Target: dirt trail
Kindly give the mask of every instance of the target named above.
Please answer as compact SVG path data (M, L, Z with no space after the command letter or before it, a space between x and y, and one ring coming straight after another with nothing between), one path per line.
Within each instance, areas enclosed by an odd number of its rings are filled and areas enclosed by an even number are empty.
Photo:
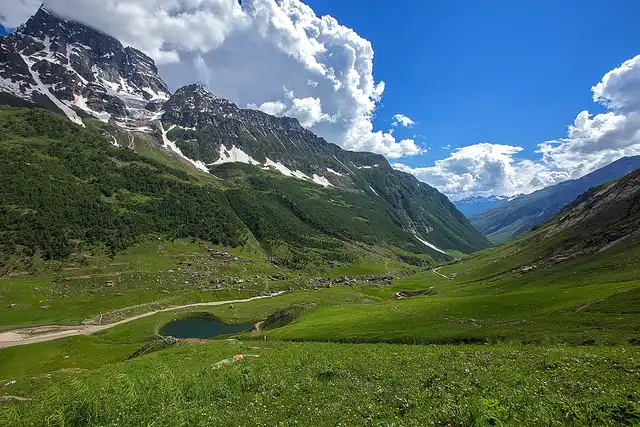
M10 347L43 342L54 340L67 337L83 335L89 335L124 324L160 313L197 307L207 307L248 302L256 300L269 298L282 295L284 291L268 295L239 300L220 301L204 303L196 303L162 309L148 312L127 318L113 323L102 325L55 326L56 325L22 329L0 333L0 349Z
M447 276L437 271L440 267L438 267L432 270L435 274L436 274L443 277L444 278L450 280L450 277Z

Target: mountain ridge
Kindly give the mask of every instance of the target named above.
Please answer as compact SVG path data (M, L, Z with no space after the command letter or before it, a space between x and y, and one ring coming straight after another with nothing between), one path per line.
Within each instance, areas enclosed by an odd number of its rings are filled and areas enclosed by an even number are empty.
M535 226L548 220L581 195L592 188L622 177L635 170L640 168L640 156L621 158L604 167L590 173L579 179L566 181L521 197L487 210L473 214L469 218L471 223L494 243L502 243L510 238L528 231Z
M453 202L456 207L464 214L468 217L478 212L484 211L502 204L521 196L522 194L514 196L499 196L495 195L487 196L474 196L461 199Z
M143 53L124 46L117 40L80 24L55 17L42 7L28 22L11 35L0 39L0 92L17 102L44 107L65 115L75 123L84 126L83 118L93 118L104 123L103 129L118 146L137 148L135 141L145 139L168 155L176 156L188 167L217 176L224 173L224 165L245 163L256 169L270 170L291 179L305 181L327 189L334 188L378 199L395 212L397 225L428 252L460 251L467 253L486 247L488 243L441 193L407 174L394 170L382 155L346 151L303 128L296 119L272 116L257 110L240 108L230 101L217 97L198 84L187 85L171 93L158 74L153 60ZM123 133L128 135L124 144L117 136Z

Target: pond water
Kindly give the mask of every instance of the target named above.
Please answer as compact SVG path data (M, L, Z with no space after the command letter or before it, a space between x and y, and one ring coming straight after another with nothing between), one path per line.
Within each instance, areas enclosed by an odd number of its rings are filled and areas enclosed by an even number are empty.
M225 324L216 319L210 318L195 317L193 318L187 318L173 321L167 324L160 329L159 334L163 336L171 336L175 338L193 338L204 339L213 338L217 336L237 333L253 329L253 323L233 324Z

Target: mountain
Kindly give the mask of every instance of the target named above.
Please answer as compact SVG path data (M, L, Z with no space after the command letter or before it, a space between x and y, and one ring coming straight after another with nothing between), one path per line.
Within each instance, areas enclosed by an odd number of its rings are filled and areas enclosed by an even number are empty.
M43 7L12 35L0 38L0 102L15 106L40 106L61 114L86 131L67 129L51 117L19 110L5 111L2 141L14 166L5 165L2 181L13 183L5 189L4 224L14 224L15 229L5 229L6 253L44 253L55 259L75 252L71 241L103 245L117 251L151 232L196 237L231 245L257 245L264 251L300 266L317 255L326 262L333 256L347 260L339 248L352 248L354 243L395 248L405 253L422 253L438 258L448 251L472 252L487 246L488 242L442 194L408 174L394 170L382 155L344 151L302 127L296 119L272 116L256 110L243 109L195 84L170 92L150 57L84 25L58 18ZM65 225L61 218L74 218L85 208L70 201L65 209L49 197L35 200L48 192L31 177L27 182L39 189L27 203L21 199L27 180L3 179L21 169L25 157L16 156L17 147L45 156L66 167L50 173L68 184L62 201L74 193L95 211L86 212L78 218L95 219L94 226ZM20 225L16 212L36 210L59 218L43 218L44 224L29 224L34 229L47 229L50 237L45 241ZM60 151L52 154L49 147L43 146L43 138L49 138ZM6 236L20 237L25 244L12 246ZM132 158L126 147L152 159ZM110 224L108 233L93 229L101 223ZM78 152L75 166L69 162L70 152ZM83 149L76 141L97 141ZM55 131L42 128L38 120L48 123ZM132 203L131 197L147 201L141 204ZM84 187L72 184L78 180L87 182ZM122 167L110 168L109 159ZM98 167L95 157L107 161ZM27 133L25 126L40 130ZM177 200L169 201L168 189ZM207 217L207 209L216 211Z
M524 260L538 268L543 266L556 264L577 258L610 250L636 246L640 240L640 169L632 172L621 178L590 189L584 193L549 220L540 224L531 231L504 245L502 250L507 252L516 248L518 254L517 258Z
M169 97L169 90L157 73L157 69L152 59L136 49L125 47L116 39L94 31L81 24L56 18L44 6L12 35L0 38L0 91L4 93L5 100L24 101L55 110L67 116L78 125L83 117L95 117L105 121L112 119L133 125L137 121L151 120L154 111Z
M579 179L566 181L558 184L515 199L485 211L476 213L470 216L471 223L494 243L502 243L513 237L529 230L533 227L551 218L563 209L566 205L591 188L622 177L640 167L640 156L621 158L620 159Z
M622 178L591 189L579 197L549 223L548 227L544 232L544 238L555 238L559 235L563 236L562 244L557 246L554 251L553 260L557 261L606 250L625 242L636 243L640 237L640 170L636 170Z
M469 252L484 246L484 242L446 197L433 188L420 182L413 176L393 169L383 156L369 153L350 152L327 142L301 126L296 119L272 116L257 110L241 109L230 101L216 97L201 86L195 84L178 89L164 105L161 120L165 140L175 145L180 153L208 168L215 174L216 166L228 163L244 163L275 171L292 178L315 183L326 188L336 187L365 193L375 198L380 198L391 205L399 215L405 229L410 231L421 241L442 249L455 249Z
M503 204L521 196L508 197L510 196L497 196L493 195L488 197L478 196L470 197L455 201L453 203L460 211L468 217L477 212L483 211Z

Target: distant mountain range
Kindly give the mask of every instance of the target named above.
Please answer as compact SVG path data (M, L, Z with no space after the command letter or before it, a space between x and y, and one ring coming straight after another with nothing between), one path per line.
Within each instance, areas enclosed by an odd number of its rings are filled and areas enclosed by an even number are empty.
M566 206L588 190L610 181L618 179L640 168L640 156L622 158L579 179L566 181L528 195L521 196L486 210L472 214L469 218L472 224L493 243L501 243L529 230L535 226L549 219L558 213Z
M218 210L233 209L220 217L228 218L239 217L245 226L238 225L217 237L238 244L244 241L241 235L251 233L267 253L276 253L278 247L291 245L291 230L307 230L294 233L296 244L329 251L331 244L319 241L321 235L350 245L365 242L438 257L449 250L469 253L488 246L489 242L481 235L444 195L411 175L393 169L384 157L376 154L346 151L304 129L296 119L272 116L257 110L244 109L225 99L219 98L195 83L171 92L159 75L154 61L144 53L123 45L116 39L78 23L58 18L42 6L38 12L12 34L0 38L0 103L21 107L43 107L64 116L77 125L105 135L118 149L128 149L157 156L194 174L202 174L214 179L215 189L223 192ZM8 114L2 119L9 123L37 120L32 115ZM117 194L123 182L129 182L131 175L116 179L118 183L105 194ZM92 160L78 155L79 168L88 167ZM172 215L187 215L192 205L173 211ZM102 191L106 184L93 182L93 191ZM159 200L156 188L143 196ZM12 181L16 186L14 196L21 193L20 183ZM49 118L41 118L55 127L60 125ZM64 176L69 183L81 177ZM199 191L188 185L182 192ZM48 136L45 129L42 134L33 134L39 138ZM76 135L72 130L66 129L64 135ZM55 229L63 235L75 234Z
M453 202L456 207L464 214L468 217L478 212L501 205L520 196L496 196L492 195L487 197L479 196L469 197Z

